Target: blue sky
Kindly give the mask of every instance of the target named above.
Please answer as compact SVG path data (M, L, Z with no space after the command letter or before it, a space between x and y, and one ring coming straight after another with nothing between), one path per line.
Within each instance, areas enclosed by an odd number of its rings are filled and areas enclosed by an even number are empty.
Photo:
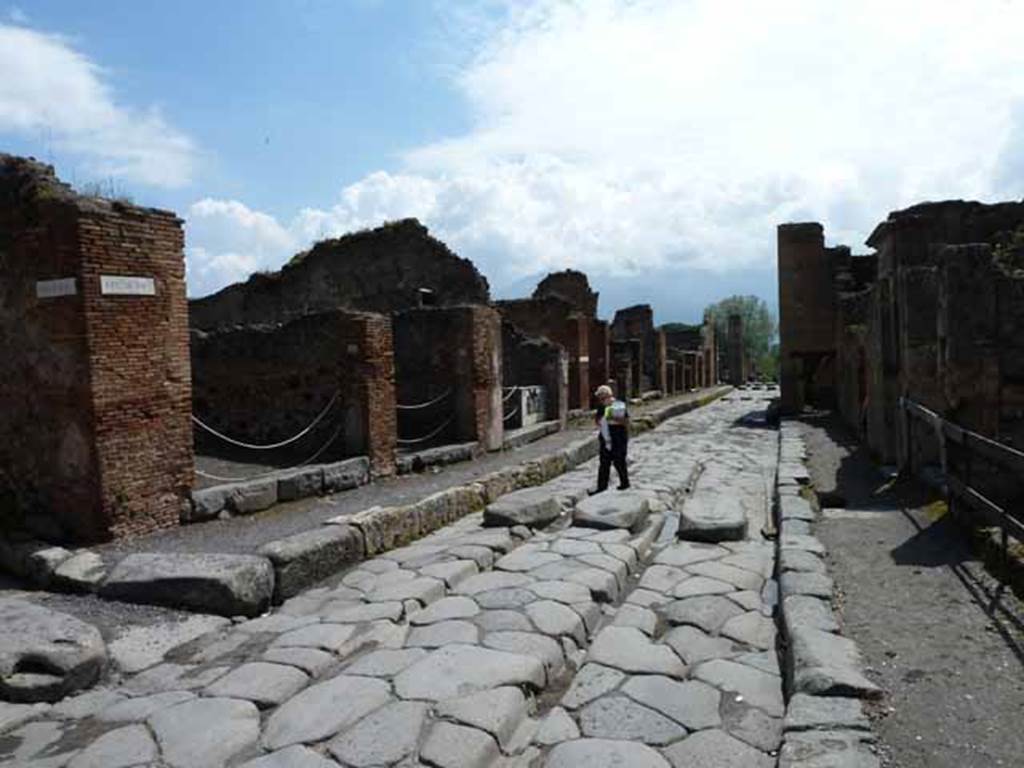
M498 295L522 294L547 270L582 268L603 293L602 313L629 303L651 302L659 321L696 320L703 306L732 293L755 293L775 304L774 244L776 223L799 220L822 220L830 241L859 245L886 212L927 199L958 197L992 200L1024 196L1024 4L994 0L971 3L907 0L823 4L806 0L725 3L708 0L465 0L335 0L331 2L17 2L0 4L0 149L52 161L63 178L76 184L96 182L139 203L173 209L186 220L190 294L203 295L260 269L274 269L316 239L406 216L417 216L461 255L474 259Z

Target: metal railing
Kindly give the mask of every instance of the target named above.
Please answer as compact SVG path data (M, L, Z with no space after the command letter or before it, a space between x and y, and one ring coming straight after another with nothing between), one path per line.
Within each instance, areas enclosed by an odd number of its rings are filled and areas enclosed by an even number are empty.
M1011 534L1020 541L1024 541L1024 511L1020 506L1022 485L1024 481L1024 453L946 420L933 411L907 398L900 398L900 407L905 419L904 430L906 436L905 469L913 473L913 432L911 419L916 419L931 426L936 435L950 512L956 516L961 503L985 523L1000 528L1004 575L1008 574L1009 538ZM993 469L1012 485L1014 490L1009 501L994 501L990 491L983 491L978 485L976 476L982 468Z

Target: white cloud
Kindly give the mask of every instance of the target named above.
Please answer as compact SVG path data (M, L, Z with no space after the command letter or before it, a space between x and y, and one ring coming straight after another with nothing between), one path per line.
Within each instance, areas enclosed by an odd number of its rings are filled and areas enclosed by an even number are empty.
M285 228L298 243L405 215L417 215L462 255L473 258L497 284L545 269L575 266L602 275L691 268L724 271L766 267L774 261L775 224L795 220L822 220L832 241L859 246L874 225L893 209L934 198L1024 196L1024 49L1017 38L1024 27L1024 3L869 0L844 4L781 0L777 3L655 0L590 0L502 6L498 27L460 10L467 36L456 44L477 46L454 78L475 119L469 133L408 151L401 169L377 172L346 187L335 204L303 211Z
M167 124L157 108L138 111L117 104L97 65L76 50L63 38L24 27L0 23L0 128L0 132L34 138L42 134L51 136L56 149L80 158L85 172L98 177L111 177L154 186L179 187L190 182L196 152L193 142L185 135Z

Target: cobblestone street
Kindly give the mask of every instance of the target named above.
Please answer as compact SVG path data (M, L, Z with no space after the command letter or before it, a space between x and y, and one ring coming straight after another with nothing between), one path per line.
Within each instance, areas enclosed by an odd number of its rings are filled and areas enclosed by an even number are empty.
M173 651L166 660L111 688L98 688L64 701L0 738L0 753L14 757L2 765L63 766L282 766L489 765L774 766L782 742L785 705L776 644L774 546L761 537L769 514L779 453L779 433L756 418L768 398L746 391L667 422L631 444L633 488L584 501L596 471L593 461L542 486L561 508L560 520L534 533L527 526L482 527L482 514L469 516L411 545L388 552L288 601L272 614L229 626ZM694 539L725 521L746 531L742 539L714 544L676 539L681 510ZM606 516L600 528L570 524L588 512Z

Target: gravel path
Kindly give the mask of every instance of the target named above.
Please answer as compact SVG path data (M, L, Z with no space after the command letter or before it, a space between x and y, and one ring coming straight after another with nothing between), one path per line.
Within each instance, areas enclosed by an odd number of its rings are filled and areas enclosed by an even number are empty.
M1024 606L1009 593L1002 591L967 548L965 538L918 483L901 483L885 489L885 479L846 432L833 419L824 416L804 419L803 430L809 452L808 465L816 488L844 497L847 508L825 514L815 531L828 548L839 595L844 634L858 642L874 680L888 692L877 712L877 728L887 765L908 768L983 768L1024 765L1024 730L1019 725L1024 706Z

